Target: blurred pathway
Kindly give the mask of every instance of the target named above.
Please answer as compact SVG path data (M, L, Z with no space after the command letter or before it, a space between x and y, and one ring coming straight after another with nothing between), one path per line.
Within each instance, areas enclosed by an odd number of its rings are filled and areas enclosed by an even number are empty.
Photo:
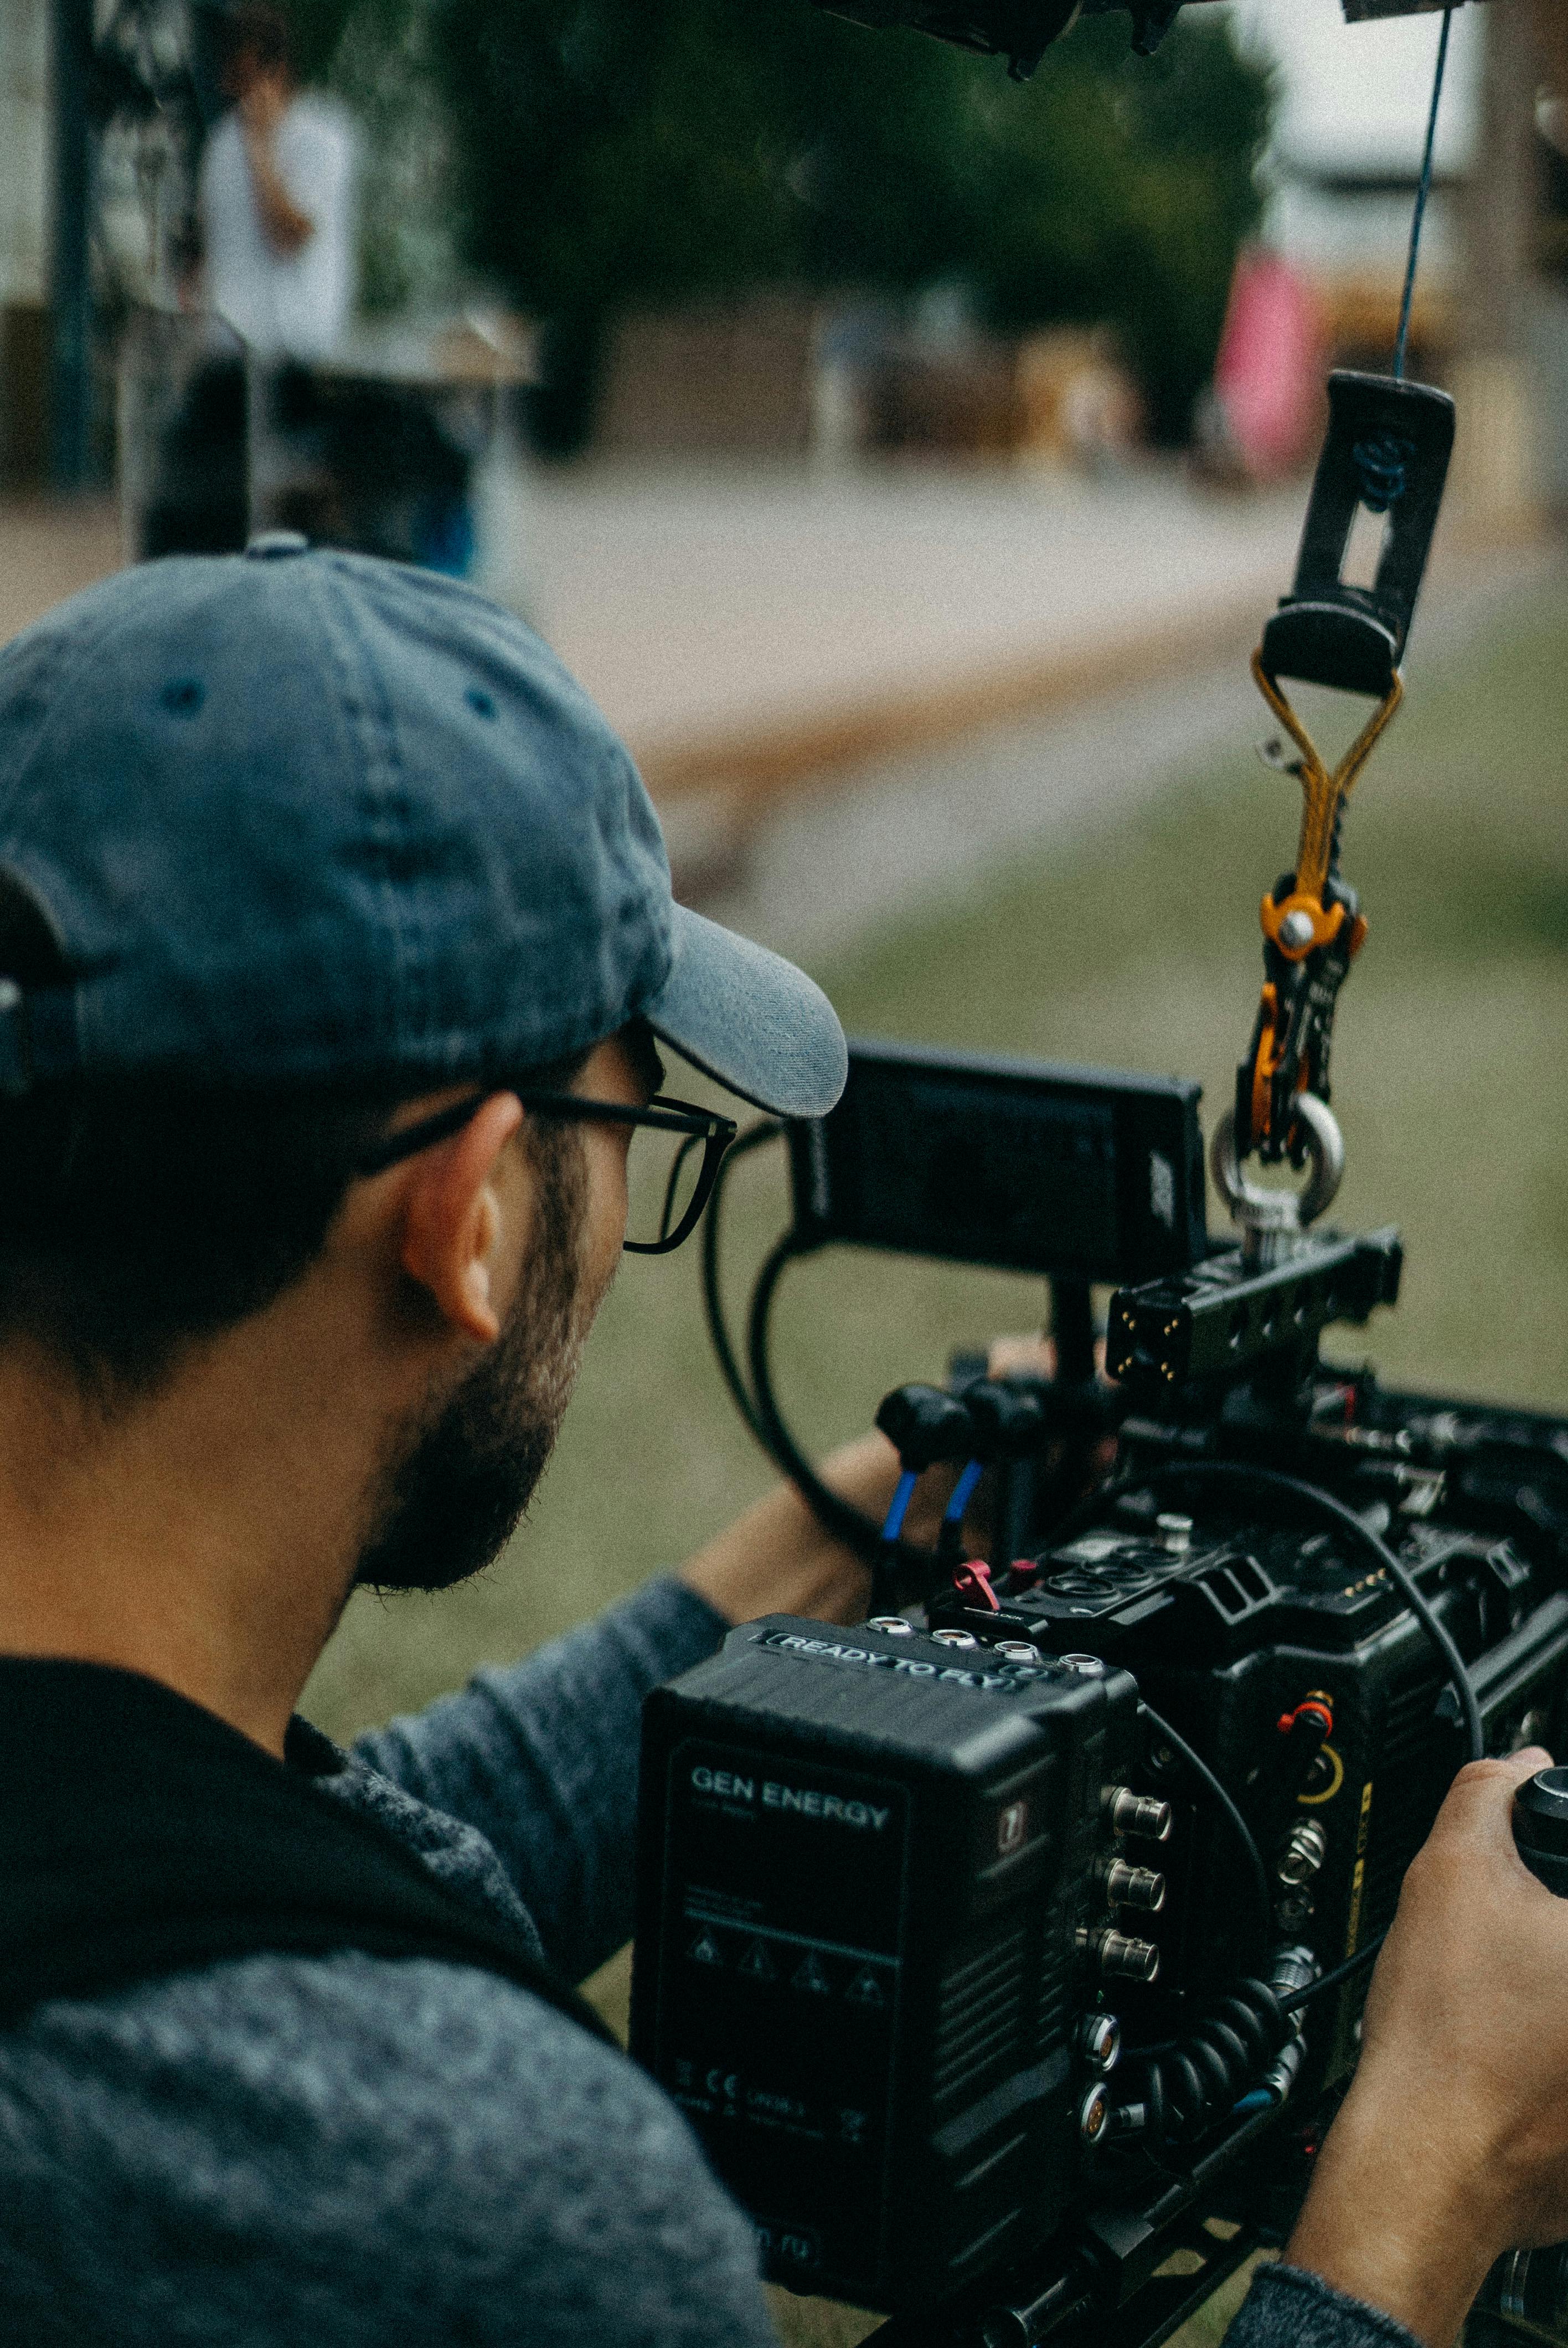
M1306 485L1252 499L1194 491L1173 468L1151 467L1106 483L998 469L888 467L827 475L794 468L585 469L490 481L486 507L493 589L528 610L633 746L661 808L682 890L802 953L836 940L884 909L1065 827L1102 819L1227 741L1253 739L1262 725L1245 666L1262 619L1289 582ZM120 559L112 510L0 506L0 640ZM1445 561L1440 551L1416 649L1430 652L1430 613L1530 565Z
M764 800L806 772L969 731L977 722L1069 699L1211 654L1287 583L1300 525L1301 489L1255 499L1194 494L1173 470L1152 469L1108 484L998 469L964 470L892 466L833 476L790 469L649 474L606 469L546 479L517 535L532 548L539 624L632 743L661 803L710 788Z
M809 773L960 733L987 719L1104 689L1140 671L1199 660L1284 585L1299 527L1300 491L1257 499L1195 496L1170 471L1153 469L1109 485L999 469L881 469L826 477L798 467L727 471L590 468L498 486L489 507L495 589L529 612L633 746L661 803L714 789L763 801ZM0 508L0 640L119 561L118 526L108 506Z
M710 913L784 953L810 959L833 953L886 923L939 908L943 899L987 879L1018 855L1075 851L1080 842L1176 784L1188 785L1208 762L1235 764L1275 729L1250 678L1249 657L1267 601L1262 597L1222 654L1081 698L1074 705L976 728L962 739L871 759L816 779L803 776L789 798L726 830L723 808L709 808L705 839L690 807L664 810L672 850L690 876L686 891ZM1450 667L1472 636L1522 609L1564 562L1557 547L1540 546L1436 565L1417 618L1406 675L1415 690ZM1331 745L1345 721L1329 696L1301 694L1301 705Z

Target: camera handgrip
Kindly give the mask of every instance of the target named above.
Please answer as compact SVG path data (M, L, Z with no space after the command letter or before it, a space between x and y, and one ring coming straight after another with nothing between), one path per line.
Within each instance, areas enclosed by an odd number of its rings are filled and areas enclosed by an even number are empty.
M1540 1771L1516 1792L1512 1814L1515 1843L1524 1865L1551 1890L1559 1896L1568 1896L1568 1767L1553 1767Z

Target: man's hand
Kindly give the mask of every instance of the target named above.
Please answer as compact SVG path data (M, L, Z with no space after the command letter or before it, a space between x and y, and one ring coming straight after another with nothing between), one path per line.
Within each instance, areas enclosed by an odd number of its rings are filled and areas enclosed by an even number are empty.
M856 1555L825 1530L795 1487L784 1483L763 1499L685 1564L681 1577L733 1622L741 1623L768 1613L792 1613L824 1622L852 1622L864 1619L870 1594L870 1570ZM830 1488L874 1519L886 1516L898 1478L898 1462L892 1447L880 1434L873 1433L833 1454L817 1470ZM934 1538L939 1504L928 1527L918 1520L909 1526L911 1538Z
M286 114L290 98L289 83L282 75L258 72L236 100L236 113L248 142L254 140L269 146Z
M243 138L253 193L264 234L275 252L286 257L299 252L314 233L315 221L293 201L277 169L273 144L292 97L288 77L280 73L257 72L236 100L236 112Z
M1512 1792L1551 1757L1534 1747L1510 1758L1470 1765L1456 1779L1428 1843L1411 1866L1368 2001L1360 2066L1329 2137L1286 2260L1393 2316L1433 2348L1449 2348L1491 2264L1506 2250L1568 2238L1568 1901L1550 1894L1519 1860L1510 1828Z

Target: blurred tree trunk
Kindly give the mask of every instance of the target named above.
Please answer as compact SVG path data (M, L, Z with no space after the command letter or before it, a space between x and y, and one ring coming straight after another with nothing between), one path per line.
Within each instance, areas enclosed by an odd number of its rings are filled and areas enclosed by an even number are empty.
M1551 0L1489 0L1484 11L1483 62L1474 163L1466 192L1464 288L1469 343L1473 350L1496 355L1520 349L1524 331L1524 305L1532 266L1539 200L1535 122L1536 92L1541 79L1539 23L1561 13Z

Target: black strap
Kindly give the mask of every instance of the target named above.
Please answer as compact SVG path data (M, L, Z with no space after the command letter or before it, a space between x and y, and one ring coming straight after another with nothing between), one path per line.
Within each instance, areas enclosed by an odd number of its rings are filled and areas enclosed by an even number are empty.
M15 2014L48 1997L92 1995L141 1981L261 1952L320 1954L350 1948L389 1958L425 1957L481 1968L518 1984L601 2038L615 2043L600 2016L499 1919L484 1917L446 1890L392 1832L335 1803L303 1770L279 1763L228 1725L156 1682L130 1673L71 1662L0 1658L0 2013Z

